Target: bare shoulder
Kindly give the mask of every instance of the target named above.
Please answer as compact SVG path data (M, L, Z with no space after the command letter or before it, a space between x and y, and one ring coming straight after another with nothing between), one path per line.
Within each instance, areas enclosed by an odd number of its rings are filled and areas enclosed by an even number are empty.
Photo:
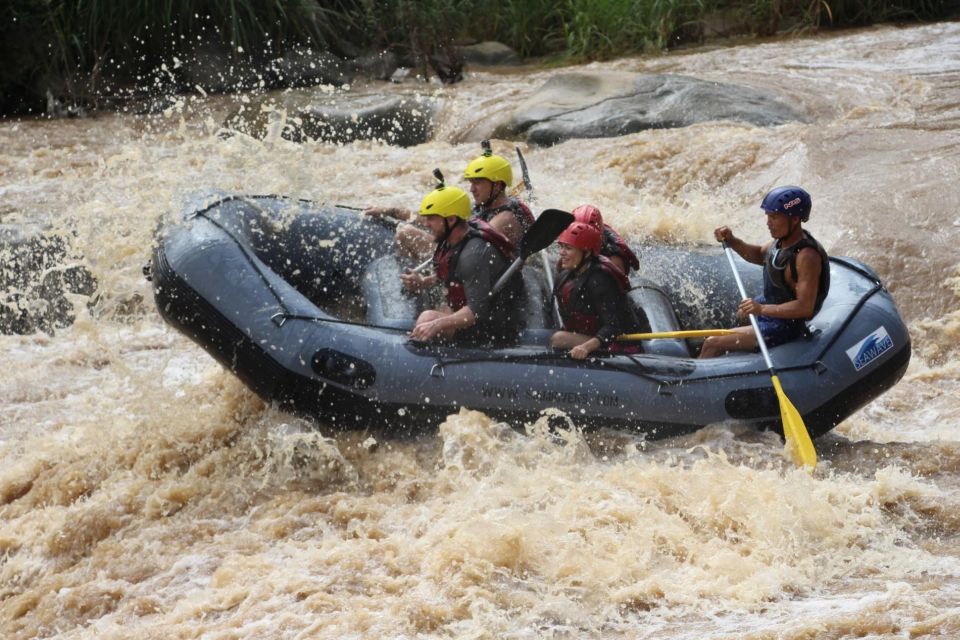
M814 247L803 247L797 254L796 264L799 271L814 271L819 272L822 267L820 253Z

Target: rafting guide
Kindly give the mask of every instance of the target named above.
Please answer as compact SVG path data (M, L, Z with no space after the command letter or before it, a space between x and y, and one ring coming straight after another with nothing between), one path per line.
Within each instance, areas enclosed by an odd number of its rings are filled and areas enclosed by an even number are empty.
M809 219L812 206L811 196L803 189L795 186L781 186L772 190L763 198L760 207L766 214L768 228L773 240L762 246L749 244L734 235L727 225L714 230L716 240L723 242L748 262L763 266L763 293L759 296L742 300L736 312L741 321L752 315L756 316L759 330L769 348L798 339L807 333L806 324L822 307L830 287L830 273L827 253L819 242L801 225ZM736 351L755 351L758 347L758 340L751 326L734 327L732 334L707 337L700 354L700 358L709 358Z

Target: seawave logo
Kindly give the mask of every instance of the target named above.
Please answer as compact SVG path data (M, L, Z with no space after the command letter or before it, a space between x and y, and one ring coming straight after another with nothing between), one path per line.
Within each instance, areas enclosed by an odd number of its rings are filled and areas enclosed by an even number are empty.
M798 197L784 204L784 209L788 209L800 204L802 198Z
M857 371L859 371L868 364L887 351L893 348L893 341L884 327L882 326L875 330L865 338L851 348L845 351Z

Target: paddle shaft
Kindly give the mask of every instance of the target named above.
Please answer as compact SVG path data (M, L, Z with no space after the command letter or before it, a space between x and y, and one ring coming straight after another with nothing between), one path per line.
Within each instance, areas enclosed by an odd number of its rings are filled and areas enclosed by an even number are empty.
M558 300L552 294L554 287L554 280L551 266L546 252L541 254L542 263L546 278L551 294L551 299L554 317L558 327L563 327L563 322L560 312ZM522 171L522 179L530 201L531 207L534 203L533 189L526 162L518 146L515 148Z
M702 338L706 337L730 335L736 332L729 329L707 329L705 330L684 330L665 332L638 333L621 335L616 338L618 340L645 340L652 339L689 338Z
M772 375L777 375L771 359L764 339L761 332L756 318L753 314L749 314L750 321L758 341L759 346L767 366ZM742 299L746 299L748 297L733 256L733 250L724 242L723 247L732 271Z
M760 348L770 373L775 392L779 401L783 431L785 439L793 443L791 453L795 464L805 466L812 470L817 466L817 455L808 431L801 416L783 390L756 318L753 314L748 314ZM744 300L748 297L733 257L733 251L724 240L723 247L732 270L741 295Z

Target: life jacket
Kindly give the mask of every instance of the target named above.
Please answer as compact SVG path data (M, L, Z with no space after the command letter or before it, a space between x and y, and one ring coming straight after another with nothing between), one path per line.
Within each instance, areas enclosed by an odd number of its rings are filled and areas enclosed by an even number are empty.
M489 209L482 209L478 205L474 207L472 217L490 223L495 216L504 211L510 211L514 216L521 228L522 233L526 233L535 221L535 218L532 212L526 204L514 198L510 197L505 205Z
M619 256L624 260L626 270L628 273L630 269L639 270L639 261L637 256L630 248L621 236L612 228L608 225L604 224L602 235L602 245L601 254L608 257Z
M820 243L807 231L803 230L804 237L800 241L784 250L780 250L781 241L778 240L769 247L764 261L763 280L765 301L772 304L782 304L796 299L795 291L787 284L786 275L786 268L790 267L793 283L797 282L797 269L796 264L797 254L803 249L809 247L816 249L820 255L821 263L821 269L815 306L811 317L819 311L829 291L830 281L829 261L827 253ZM787 254L785 260L782 252Z
M449 246L446 241L439 243L435 251L432 261L438 280L447 287L447 303L453 311L458 311L466 305L466 297L462 279L457 275L457 265L460 255L466 244L474 238L478 238L493 245L508 261L512 261L516 255L516 250L512 242L503 234L493 227L487 222L480 219L467 220L468 230L463 239L453 246Z
M585 308L586 297L580 293L582 288L596 269L600 269L612 276L621 292L626 293L631 288L627 275L606 257L601 255L593 259L588 267L578 274L576 269L565 270L558 279L554 288L554 294L557 299L564 330L587 335L595 335L600 328L600 317L592 310Z

